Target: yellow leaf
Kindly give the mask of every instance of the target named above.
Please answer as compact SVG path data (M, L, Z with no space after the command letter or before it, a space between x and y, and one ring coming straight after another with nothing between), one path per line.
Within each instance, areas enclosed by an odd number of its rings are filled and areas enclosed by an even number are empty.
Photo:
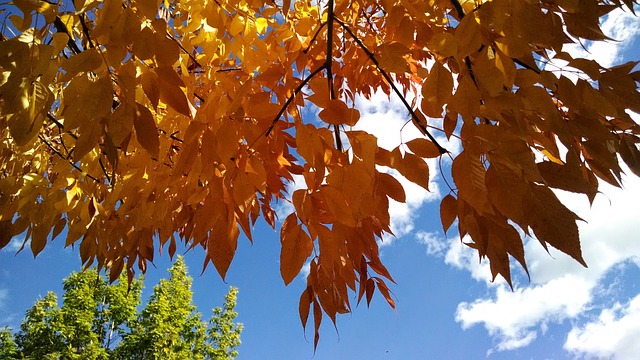
M80 126L78 139L75 146L73 154L74 161L77 162L79 161L97 145L102 134L102 126L99 119L93 119L86 121Z
M266 18L262 18L262 17L256 19L256 26L257 32L260 34L265 34L268 27L268 23Z
M160 97L159 83L157 75L154 72L144 69L140 77L141 84L144 92L154 108L157 109Z
M245 28L245 20L244 16L237 14L236 14L231 22L231 24L228 30L230 35L233 36L240 34Z
M422 98L421 108L425 115L433 117L442 117L442 106L452 97L453 79L451 73L443 65L436 61L432 67L425 81L422 86Z
M159 94L160 100L167 104L176 111L181 114L191 117L191 110L187 99L184 92L180 86L185 84L182 81L172 68L168 67L162 67L155 70L158 75L159 81Z
M64 92L64 107L62 113L64 117L64 122L65 130L71 130L75 129L88 119L95 119L109 115L113 101L113 89L111 80L107 77L102 77L95 81L90 80L88 76L84 75L80 75L72 80Z

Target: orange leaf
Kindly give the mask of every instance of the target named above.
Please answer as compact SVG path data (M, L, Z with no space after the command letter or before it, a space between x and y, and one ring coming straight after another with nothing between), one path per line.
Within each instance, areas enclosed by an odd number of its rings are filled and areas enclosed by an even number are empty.
M546 243L572 257L585 267L587 266L582 256L581 248L579 240L578 228L576 222L580 218L561 203L556 196L549 188L539 185L532 185L532 191L526 204L527 208L527 214L531 219L530 226L539 240L546 249Z
M480 95L476 86L471 78L471 76L466 73L458 77L458 87L449 104L449 109L453 110L461 115L466 119L471 119L476 117L480 108Z
M408 180L422 187L426 190L429 190L429 167L423 159L413 154L406 153L404 157L393 167L397 170Z
M406 202L406 195L404 189L400 183L392 176L386 173L378 173L379 186L383 192L391 198L397 201L402 203Z
M464 151L454 159L451 170L453 179L458 189L458 198L467 202L480 213L483 213L487 197L487 191L485 185L485 168L480 162L479 156L473 156Z
M440 207L440 214L444 232L446 233L447 231L453 223L458 214L457 203L457 199L452 196L453 195L448 194L442 199Z
M327 107L320 112L318 116L325 122L331 124L336 125L340 125L345 124L349 126L354 126L358 121L360 117L360 114L358 110L354 108L350 108L341 100L335 99L333 100L329 100Z
M407 147L416 155L423 158L435 158L441 156L440 152L436 146L433 142L423 138L417 138L406 143Z
M152 113L145 107L137 103L136 116L134 119L134 127L136 131L136 137L141 146L150 153L153 158L157 159L159 156L159 135Z
M300 225L295 225L293 228L283 227L281 233L281 242L280 267L281 275L284 281L285 285L288 285L299 273L305 261L311 254L313 250L313 242L307 233L303 231ZM295 222L295 215L291 214L287 220ZM288 220L293 216L292 220Z
M308 286L302 293L300 297L299 306L299 312L301 321L304 329L306 326L308 319L311 305L311 301L313 296L312 292L312 288Z

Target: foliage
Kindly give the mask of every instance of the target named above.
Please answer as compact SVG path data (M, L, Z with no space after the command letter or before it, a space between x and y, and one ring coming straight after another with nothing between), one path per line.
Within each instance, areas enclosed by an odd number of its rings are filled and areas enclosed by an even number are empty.
M220 308L215 309L209 325L202 321L192 302L191 279L182 258L178 259L169 271L171 275L169 280L162 280L154 289L154 293L144 309L138 313L142 284L142 280L133 280L130 286L123 276L116 284L110 284L106 278L100 277L95 269L74 273L64 280L63 306L58 307L57 296L52 292L37 301L27 312L19 330L14 339L8 328L4 328L0 334L0 359L24 358L36 359L234 359L237 355L242 325L233 322L236 315L234 311L237 289L231 288L226 298L224 314Z
M236 300L238 292L236 288L232 288L226 296L224 306L214 308L213 315L210 320L207 332L212 344L207 348L206 352L210 359L230 360L235 358L238 354L237 347L241 344L240 335L243 327L242 324L234 323L234 320L237 315L235 311Z
M5 328L0 329L0 359L11 359L17 357L18 349L10 330L8 327L3 327Z
M34 359L108 359L110 350L118 339L126 330L129 322L134 319L140 299L142 284L140 280L134 280L128 289L128 283L124 277L118 283L110 285L107 280L99 276L95 268L83 272L73 273L64 280L63 306L58 307L57 295L50 291L44 298L38 300L27 312L20 329L16 336L16 340L21 356Z
M146 306L130 326L130 331L123 339L122 343L118 346L116 358L127 359L234 359L237 355L236 347L240 346L240 334L243 325L233 323L236 316L235 308L237 289L232 287L226 297L224 313L220 308L215 308L209 325L201 320L201 316L192 302L191 278L187 274L187 269L181 256L176 262L169 271L171 277L167 280L162 280L154 288L154 292Z
M67 227L66 245L78 244L83 262L108 268L114 277L126 266L131 280L135 264L144 272L155 251L154 240L174 254L177 240L206 249L205 267L212 262L223 279L233 259L241 230L252 242L251 227L260 216L275 229L274 201L287 201L287 186L297 174L306 184L290 196L295 209L281 224L281 271L285 285L291 282L306 261L311 261L307 285L299 301L303 326L313 312L316 344L323 312L335 323L336 315L351 311L350 291L370 302L376 288L393 307L387 283L394 280L380 260L376 240L390 232L389 199L404 202L407 196L399 182L380 168L391 167L409 180L427 189L430 170L424 158L452 158L451 172L441 174L452 187L441 203L441 217L445 231L457 220L459 236L490 261L491 272L511 282L509 255L527 269L519 229L583 263L575 214L560 202L551 188L585 194L592 202L601 180L620 187L622 170L619 156L635 174L640 174L639 127L628 111L640 112L637 61L606 69L594 60L575 58L563 50L566 43L609 40L599 28L599 19L618 7L632 12L636 0L325 0L283 0L279 2L255 0L76 0L72 4L30 0L12 1L22 13L9 15L10 24L0 43L1 94L0 123L0 248L25 231L34 255ZM361 114L353 107L357 96L369 97L376 91L402 98L412 123L426 136L387 150L379 147L373 134L353 130ZM461 139L463 151L455 156L430 131ZM319 121L302 117L301 107L312 104L320 108ZM410 104L408 94L418 94Z

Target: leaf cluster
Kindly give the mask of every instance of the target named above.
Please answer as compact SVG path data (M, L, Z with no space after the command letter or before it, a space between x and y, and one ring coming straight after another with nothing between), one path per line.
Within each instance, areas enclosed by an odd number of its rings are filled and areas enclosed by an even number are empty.
M389 201L407 201L400 182L384 170L388 168L428 190L430 170L426 158L452 159L451 169L440 174L450 187L441 204L440 216L446 232L456 221L460 238L490 262L493 277L500 275L511 285L510 256L527 270L521 234L535 236L545 248L555 247L584 265L575 214L559 201L552 188L584 194L593 202L601 180L620 187L624 163L636 175L640 174L640 127L630 114L640 112L638 61L607 68L592 60L576 58L564 50L568 43L609 40L599 27L600 18L619 8L634 12L635 0L381 0L273 1L255 0L79 0L70 4L16 0L0 45L0 166L0 248L22 232L35 255L66 229L65 246L77 246L84 263L109 270L112 282L123 271L133 280L136 265L143 273L159 248L174 256L177 240L206 250L205 269L211 262L223 278L233 260L241 232L252 242L252 227L260 217L276 228L275 202L290 200L296 210L280 225L282 279L288 285L307 261L311 268L298 310L304 326L313 312L316 345L323 313L335 323L337 315L351 311L350 292L370 302L376 289L394 307L387 283L394 280L380 259L377 242L391 232ZM369 132L353 129L362 116L355 106L357 99L371 97L376 91L400 98L408 113L407 119L425 136L385 150ZM453 137L462 143L461 154L449 154L446 142ZM317 120L303 117L304 106L320 107ZM289 196L287 189L295 177L305 183Z

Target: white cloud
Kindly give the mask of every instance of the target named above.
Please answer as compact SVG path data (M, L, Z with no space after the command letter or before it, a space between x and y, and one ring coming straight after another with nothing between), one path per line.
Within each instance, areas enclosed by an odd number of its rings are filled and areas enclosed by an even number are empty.
M584 280L578 279L570 275L565 276L552 280L542 286L526 287L512 291L502 284L496 287L495 298L489 298L477 299L470 303L464 302L459 304L456 313L456 320L465 329L477 324L483 324L491 336L495 337L498 342L496 351L510 350L525 346L534 340L537 336L536 327L541 326L551 321L561 321L568 317L574 317L584 311L591 298L591 292L593 285Z
M491 274L487 260L480 262L478 252L464 244L459 237L455 237L454 239L450 240L448 249L445 256L445 263L458 269L468 270L471 274L472 278L476 280L485 282L487 285L491 284Z
M438 234L424 231L420 231L416 233L416 239L421 243L425 244L426 248L427 254L440 257L444 255L444 251L448 248L448 244L439 238Z
M592 302L604 276L619 264L629 261L640 262L640 239L638 233L637 205L628 199L640 199L640 178L629 178L623 190L604 184L591 209L586 200L562 193L560 197L566 205L588 222L579 224L581 234L583 255L590 268L585 269L574 260L551 248L548 255L535 238L526 242L525 250L531 276L531 285L519 288L512 292L500 279L493 284L494 292L491 296L460 303L456 312L456 319L464 329L480 323L497 342L496 351L509 350L529 345L549 322L561 322L567 319L578 319L587 310L601 305ZM455 267L468 270L473 278L490 284L490 272L486 261L479 265L477 253L457 240L452 241L444 262ZM578 344L571 350L578 351ZM580 343L575 341L568 346Z
M623 60L621 54L630 47L640 34L640 20L629 11L624 11L618 8L609 13L605 19L601 24L601 29L604 34L613 39L613 41L599 42L591 42L586 45L587 52L578 44L571 45L567 48L572 54L595 60L602 66L609 67L620 63Z
M586 357L625 359L637 359L640 352L640 310L640 294L624 305L617 303L612 307L601 312L598 318L581 327L574 327L569 333L564 348L577 356Z

